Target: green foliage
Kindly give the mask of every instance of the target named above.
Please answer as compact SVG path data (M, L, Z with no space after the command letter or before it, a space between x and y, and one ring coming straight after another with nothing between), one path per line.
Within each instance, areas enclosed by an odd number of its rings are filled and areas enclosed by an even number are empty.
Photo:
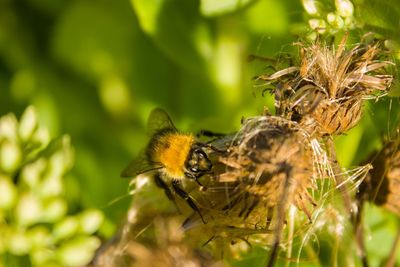
M72 166L74 155L69 136L64 136L51 140L47 130L38 123L34 107L29 107L23 114L20 121L11 113L0 118L0 232L2 236L0 244L0 265L11 266L15 264L25 257L33 266L80 266L87 263L92 259L94 251L100 246L100 240L93 235L100 227L103 220L103 214L99 211L93 209L72 213L65 198L65 191L63 179Z

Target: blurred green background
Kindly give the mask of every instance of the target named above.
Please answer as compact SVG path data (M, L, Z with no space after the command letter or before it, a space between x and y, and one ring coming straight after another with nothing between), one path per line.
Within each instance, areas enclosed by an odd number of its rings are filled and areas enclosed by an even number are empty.
M291 50L290 45L297 37L290 34L290 25L302 21L302 9L300 1L195 1L191 0L179 1L80 1L44 0L2 1L0 11L0 114L15 112L18 117L28 105L35 105L40 121L49 128L52 136L68 133L75 148L75 166L68 177L70 188L68 195L78 206L102 208L115 223L122 219L129 197L109 206L110 201L127 193L128 180L119 179L119 173L136 153L143 148L147 139L145 127L147 117L152 108L159 106L167 110L180 129L194 131L204 128L225 132L233 131L239 127L241 117L259 114L268 100L252 87L252 77L260 73L268 63L262 62L249 63L247 59L250 54L272 57L283 50Z
M144 146L147 140L145 125L147 117L152 108L161 107L168 111L178 127L186 131L196 131L204 128L219 132L231 132L239 127L241 117L260 114L265 105L273 109L273 99L269 96L261 97L261 91L254 86L253 77L262 73L270 63L262 60L248 61L249 55L255 55L270 58L283 53L298 51L290 45L300 38L312 38L312 28L323 23L331 36L342 35L344 30L350 30L355 41L372 29L393 40L392 46L398 47L400 9L395 0L382 2L375 0L354 0L354 13L346 14L347 7L337 7L344 1L254 0L64 0L0 0L0 116L12 111L19 117L29 104L36 108L40 123L48 127L52 137L69 134L75 150L75 165L65 178L66 187L65 196L73 209L94 208L104 211L106 221L101 233L105 237L111 236L123 218L130 200L128 196L118 201L112 201L128 194L128 181L119 178L120 171ZM346 167L357 164L370 152L379 147L382 136L395 128L399 119L397 98L385 98L376 104L368 105L365 117L359 126L337 141L339 158ZM327 18L331 13L336 16L331 25Z

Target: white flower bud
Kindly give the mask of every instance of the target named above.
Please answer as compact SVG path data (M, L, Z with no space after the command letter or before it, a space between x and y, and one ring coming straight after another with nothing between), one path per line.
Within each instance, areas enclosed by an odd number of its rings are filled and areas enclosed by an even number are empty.
M15 171L19 166L21 162L22 158L22 153L18 145L18 144L13 141L7 140L5 140L0 147L0 168L7 173L11 173Z
M26 234L30 241L33 247L45 247L50 245L53 243L51 242L52 238L51 233L50 233L48 228L42 225L38 225L40 226L36 226L33 228L28 230Z
M43 221L50 223L56 222L60 219L66 214L67 210L67 204L65 200L61 198L52 198L52 199L45 202L43 212Z
M15 211L16 218L20 225L31 225L41 221L42 211L42 207L40 202L38 198L30 193L26 193L21 195Z
M54 228L53 234L56 240L66 239L71 237L75 235L78 231L79 227L79 221L76 217L72 216L68 216L56 224Z
M332 12L327 15L327 19L328 23L334 27L335 29L339 29L343 28L344 24L344 23L343 19L339 16Z
M311 19L309 20L309 24L311 28L311 29L315 30L319 33L324 33L326 30L326 22L324 20L320 19Z
M58 251L58 256L62 263L66 266L83 266L87 264L92 259L94 251L100 246L100 242L98 238L94 237L79 237L69 241L62 244Z
M31 248L31 244L29 238L27 237L25 232L16 231L11 233L8 246L9 250L12 254L19 255L23 255L28 254Z
M321 4L315 0L302 0L302 3L303 7L307 13L313 16L318 15L319 11L318 5Z
M15 203L17 195L17 191L14 184L11 181L10 177L4 176L0 176L0 209L8 209L12 207Z
M47 128L39 128L35 133L33 137L31 138L35 141L39 142L43 147L47 145L50 141L50 136L49 132Z
M13 140L15 141L17 136L17 132L18 122L15 116L15 115L10 113L0 118L0 140L3 138Z
M352 16L354 11L354 7L351 1L349 0L335 0L335 3L336 9L339 15L344 17L348 17Z
M103 215L100 211L96 210L87 210L83 212L82 212L80 216L79 217L80 223L80 227L82 232L87 234L91 234L97 231L103 221L104 217Z
M29 106L25 111L21 117L20 121L19 130L19 135L22 141L26 142L27 141L31 138L37 128L37 119L36 112L33 106Z
M47 165L47 161L43 158L40 158L35 161L27 165L22 169L21 176L21 180L27 185L31 188L33 188L39 185L39 183L41 176L45 169Z

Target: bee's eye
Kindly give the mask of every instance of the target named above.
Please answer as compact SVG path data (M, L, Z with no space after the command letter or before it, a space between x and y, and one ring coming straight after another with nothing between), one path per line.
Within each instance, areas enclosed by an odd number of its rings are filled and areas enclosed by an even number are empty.
M199 159L203 159L207 157L206 156L204 152L200 149L198 149L194 152Z
M198 170L196 167L192 167L191 170L193 172L197 172Z

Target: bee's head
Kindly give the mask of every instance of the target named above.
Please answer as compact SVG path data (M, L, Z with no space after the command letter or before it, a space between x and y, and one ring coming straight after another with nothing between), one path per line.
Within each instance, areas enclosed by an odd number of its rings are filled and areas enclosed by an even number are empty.
M185 163L185 175L189 178L196 179L205 174L206 173L210 172L211 168L212 168L212 164L207 155L203 150L202 146L197 146L196 144L191 150Z

